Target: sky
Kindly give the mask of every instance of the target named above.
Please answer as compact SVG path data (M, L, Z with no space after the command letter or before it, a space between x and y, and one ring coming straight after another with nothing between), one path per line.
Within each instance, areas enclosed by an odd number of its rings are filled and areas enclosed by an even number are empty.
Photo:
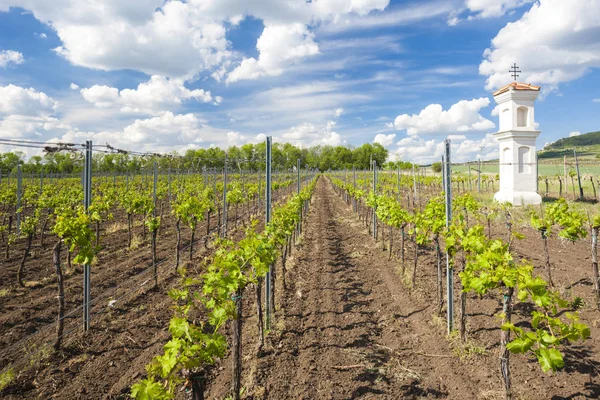
M451 138L453 161L497 158L498 146L492 135L499 128L492 91L513 81L508 68L516 62L522 72L517 80L542 86L534 113L539 131L538 147L566 136L600 130L600 0L409 0L190 0L186 2L166 0L0 0L0 138L81 143L87 140L135 151L171 152L213 146L225 147L264 141L266 136L300 146L381 144L389 150L391 158L426 164L441 159L444 138ZM0 144L0 152L18 149ZM30 156L37 150L19 148Z

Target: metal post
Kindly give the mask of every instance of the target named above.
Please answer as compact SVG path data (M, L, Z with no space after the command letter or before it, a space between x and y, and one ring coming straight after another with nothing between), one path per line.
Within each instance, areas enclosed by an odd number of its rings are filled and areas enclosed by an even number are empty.
M443 169L445 177L444 180L445 190L446 227L450 226L452 218L452 193L451 170L451 144L449 139L445 139L445 153ZM447 324L448 334L452 333L453 327L454 302L453 291L453 270L450 266L450 264L448 252L446 252L447 284Z
M353 173L353 185L355 192L356 190L356 169L354 165L353 165L352 169ZM352 202L353 206L353 211L356 212L357 210L356 198L353 198Z
M415 165L413 162L412 166L413 182L413 207L415 203L417 198L417 189L416 176L415 169Z
M377 164L375 159L373 162L372 160L373 178L373 192L375 196L377 193ZM377 222L376 209L376 205L373 209L373 236L376 240L377 236Z
M468 167L469 181L469 189L471 192L472 188L471 173L471 166L469 163Z
M172 202L171 185L171 166L169 166L168 171L168 190L169 204L173 203Z
M400 203L401 199L401 185L400 172L400 168L398 164L397 167L397 189L398 191L397 195L398 203Z
M222 237L225 238L227 234L227 178L227 165L228 157L225 153L225 158L223 174L223 211L222 228L223 226L222 233Z
M297 193L299 194L301 190L301 181L300 164L300 159L297 159Z
M576 170L578 180L579 190L579 199L582 200L583 200L584 196L583 194L583 190L581 182L581 178L579 169L578 160L577 154L575 149L573 149L574 156L575 160Z
M478 176L478 182L477 184L479 194L481 191L481 178L482 162L480 157L479 161Z
M17 235L20 235L21 231L20 229L21 221L21 210L22 188L22 172L20 163L17 167L17 191L16 214L16 227Z
M265 227L270 223L271 217L271 183L272 175L271 177L272 170L271 160L272 152L271 154L272 146L272 137L268 136L266 140L266 168L265 170L266 174L265 197L265 203L266 207L265 212ZM269 266L269 270L267 274L265 289L266 300L265 304L266 312L266 330L270 329L271 315L273 310L270 309L272 292L271 283L272 266Z
M158 174L157 167L158 169L157 163L158 162L154 161L153 170L153 207L153 216L155 219L157 215L156 211L157 201L157 184Z
M84 208L87 214L91 202L92 170L92 141L86 140L84 168L84 184L83 188L84 192ZM91 291L91 268L90 264L85 264L84 269L83 296L83 324L84 331L88 331L90 327L90 313Z

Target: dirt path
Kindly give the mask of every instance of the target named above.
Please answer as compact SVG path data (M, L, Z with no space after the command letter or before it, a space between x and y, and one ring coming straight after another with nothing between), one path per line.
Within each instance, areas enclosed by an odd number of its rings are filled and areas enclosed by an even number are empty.
M378 248L344 202L337 196L328 180L322 178L318 184L303 242L289 266L291 286L284 301L274 333L273 353L259 359L256 369L255 396L273 399L344 399L368 398L387 399L410 398L477 398L482 389L476 379L454 374L460 363L452 354L448 344L431 324L432 307L413 300L391 268L386 253Z

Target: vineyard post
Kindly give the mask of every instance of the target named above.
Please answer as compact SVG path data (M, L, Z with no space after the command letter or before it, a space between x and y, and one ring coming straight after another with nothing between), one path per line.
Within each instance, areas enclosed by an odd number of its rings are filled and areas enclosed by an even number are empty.
M353 164L352 170L353 168L353 186L355 192L356 190L356 169L354 165ZM356 198L353 198L352 202L353 206L353 211L356 212L357 212L357 203Z
M84 194L84 208L87 214L91 202L92 170L92 141L87 140L85 147L84 178L84 184L83 188ZM83 300L83 313L84 331L88 331L90 326L90 307L91 271L91 267L89 263L84 265Z
M415 164L412 164L413 183L413 206L414 206L417 196L417 190L416 179L415 168Z
M271 156L272 137L268 136L266 139L266 165L265 170L266 174L265 179L265 228L270 223L271 217L271 182L272 178L271 173L272 163ZM266 299L265 303L266 307L266 317L265 322L267 331L270 329L271 315L271 300L272 290L271 285L272 265L270 265L266 278L265 293Z
M347 185L347 168L345 168L344 173L345 171L344 178L344 187L348 186ZM345 191L344 194L344 201L347 202L348 200L347 195L347 191Z
M171 185L171 167L169 164L168 173L168 190L169 204L173 203L172 202Z
M300 164L300 159L297 159L297 193L299 194L301 190L301 181Z
M446 182L445 165L445 155L442 155L441 161L442 165L442 190L445 191L446 186Z
M376 160L372 160L373 178L373 192L376 197L377 191L377 164ZM373 213L373 236L377 241L377 221L376 210L376 206L374 206Z
M398 192L397 195L398 203L400 203L401 199L401 188L400 171L400 167L401 166L397 165L397 188Z
M575 160L576 170L579 188L579 199L582 200L583 200L584 197L583 190L581 182L581 179L579 167L577 154L575 149L573 149L574 156Z
M156 239L157 231L155 227L151 233L152 235L152 260L153 264L154 286L157 287L158 285L158 276L156 258ZM153 166L153 218L156 222L157 214L157 180L158 176L157 167L157 161L154 161Z
M297 159L297 194L300 194L301 190L301 181L300 164L300 159ZM301 233L302 229L302 218L303 208L305 207L301 207L299 211L299 220L297 228L297 233L298 237Z
M223 216L222 223L222 237L225 238L227 234L227 177L227 169L228 157L226 153L225 157L223 173L223 209L222 218Z
M567 157L565 154L563 157L563 172L566 186L568 181L567 178L568 177L567 170Z
M481 157L479 160L478 177L478 182L477 184L479 194L481 191L481 170L482 166Z
M469 190L472 191L472 187L471 174L471 166L469 163L468 167L469 181Z
M17 235L20 235L21 210L22 184L22 175L21 164L17 165L17 190L16 213L16 227Z
M42 166L40 173L40 195L43 191L44 174L44 171Z
M451 168L451 161L450 152L451 154L450 139L445 139L445 164L443 164L443 169L445 177L444 179L445 189L444 187L445 197L446 225L447 229L450 225L452 217ZM450 264L448 251L446 251L447 284L447 324L448 334L452 333L453 327L454 302L453 291L453 270L450 268Z

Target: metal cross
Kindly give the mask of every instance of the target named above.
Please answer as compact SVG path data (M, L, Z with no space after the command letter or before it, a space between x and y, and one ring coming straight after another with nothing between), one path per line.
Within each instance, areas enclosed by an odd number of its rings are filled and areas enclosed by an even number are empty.
M515 62L509 71L513 77L513 78L516 82L518 76L520 76L517 74L523 72L519 70Z

